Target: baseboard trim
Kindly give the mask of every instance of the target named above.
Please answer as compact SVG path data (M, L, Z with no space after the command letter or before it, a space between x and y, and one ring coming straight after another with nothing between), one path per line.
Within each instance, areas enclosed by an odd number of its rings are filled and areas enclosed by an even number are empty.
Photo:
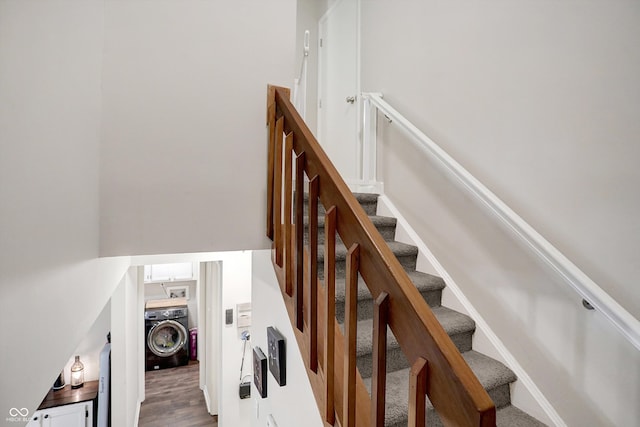
M138 427L139 423L140 413L141 409L141 405L142 401L137 399L136 408L134 420L134 426L132 427Z
M212 407L213 407L207 386L203 385L201 389L204 395L205 404L206 404L207 411L210 415L215 416L219 415L218 410L213 410Z
M458 304L476 323L476 334L481 333L493 350L499 357L517 376L517 382L523 386L523 391L518 385L518 393L513 393L512 402L517 406L546 423L558 427L568 427L528 374L500 339L492 330L484 319L464 294L460 288L440 263L424 242L387 196L381 195L378 200L378 215L394 216L397 220L396 240L418 246L419 254L430 264L421 270L439 275L445 282L448 289ZM474 335L474 346L477 339ZM521 394L529 394L523 397Z
M375 181L363 181L348 181L346 182L349 188L352 192L361 193L382 194L384 190L384 186L383 182Z
M207 411L209 414L213 415L211 409L211 405L208 390L205 384L201 389L204 395Z

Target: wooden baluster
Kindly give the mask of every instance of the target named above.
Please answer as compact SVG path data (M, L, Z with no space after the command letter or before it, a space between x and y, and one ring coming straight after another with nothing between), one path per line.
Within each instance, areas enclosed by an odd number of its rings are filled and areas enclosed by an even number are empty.
M358 244L353 244L349 249L347 254L346 275L345 321L344 328L345 355L344 362L344 388L345 388L343 409L344 413L343 420L344 426L355 426L356 401L356 351L357 329L357 293L359 262L359 255L360 249Z
M283 267L283 258L282 254L283 248L282 223L282 179L283 157L283 140L282 142L284 120L282 117L277 120L275 128L275 165L274 200L275 245L276 259L276 263L279 267Z
M409 402L408 427L425 427L426 421L426 392L428 369L428 362L422 358L418 358L411 368L410 372L409 393Z
M267 107L267 123L269 127L268 144L267 186L267 225L266 230L267 237L273 241L274 237L274 173L275 167L274 163L275 159L275 125L276 121L275 86L268 86Z
M305 152L301 152L296 158L296 199L295 204L296 208L295 212L296 242L296 275L295 298L296 327L301 331L303 330L303 305L304 301L303 296L304 264L304 195L304 171L306 164Z
M336 222L337 208L332 206L325 212L325 249L324 272L325 294L325 309L326 317L324 351L325 391L325 421L331 425L335 424L334 368L335 354L335 255L336 233Z
M316 174L311 180L309 184L309 222L310 228L309 233L310 239L310 258L311 262L309 287L309 336L310 342L309 346L310 356L309 362L310 368L314 373L317 372L317 299L318 267L318 208L319 186L319 178Z
M284 163L284 235L285 261L285 292L291 297L293 294L293 277L294 273L293 264L293 251L292 228L292 200L293 188L292 183L293 175L292 166L293 144L293 133L288 133L285 138Z
M316 175L309 184L309 195L314 197L310 198L311 205L309 211L309 221L310 225L313 217L314 232L310 236L310 241L311 247L316 249L312 253L312 260L315 261L312 265L311 270L311 280L309 283L309 367L314 373L318 373L318 203L320 178Z
M382 292L375 301L374 306L373 331L373 368L371 397L372 399L372 426L377 427L384 427L385 415L386 370L386 357L387 337L388 315L389 298L387 292Z

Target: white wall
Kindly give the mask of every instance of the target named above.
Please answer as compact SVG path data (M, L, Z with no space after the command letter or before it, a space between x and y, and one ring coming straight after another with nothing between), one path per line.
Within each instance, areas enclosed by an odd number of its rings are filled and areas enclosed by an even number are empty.
M2 0L0 4L0 321L4 336L0 345L0 418L4 420L12 407L28 408L31 414L46 394L73 351L81 342L107 301L123 273L122 259L98 260L99 236L98 158L100 137L102 44L103 36L103 5L101 1L22 1Z
M101 254L145 254L264 248L269 247L264 230L266 199L266 142L265 121L266 89L268 83L290 86L293 82L296 4L295 0L224 2L212 0L139 0L105 2L105 47L103 87L104 91L101 163Z
M220 259L222 263L222 283L221 340L219 360L220 366L220 375L218 392L219 404L219 414L218 423L220 427L248 427L251 411L251 399L240 399L238 393L243 344L240 335L243 330L236 327L237 315L236 304L252 302L252 278L251 251L224 253ZM232 325L224 325L224 311L229 308L233 309L234 316ZM252 364L248 345L243 372L250 373Z
M640 193L634 190L640 178L635 162L640 154L636 136L640 133L640 121L636 120L640 107L640 84L636 77L640 72L640 51L634 47L640 36L640 5L634 2L574 1L551 3L523 0L508 3L493 1L469 5L458 2L363 2L363 84L368 91L382 91L387 99L439 143L551 241L634 315L640 318L640 295L633 284L640 267L631 254L640 253L640 240L635 237L640 226L636 213L640 204Z
M286 84L292 80L295 6L294 0L225 4L215 1L146 1L60 0L38 1L0 0L0 225L0 324L7 328L0 349L0 414L7 414L11 406L35 409L110 297L130 262L127 258L97 259L98 255L155 253L224 248L264 247L264 156L265 152L264 111L267 83ZM274 54L268 48L278 46Z
M303 362L271 262L271 250L253 251L252 264L252 311L251 344L260 347L267 356L267 327L273 326L286 338L286 386L280 387L270 372L267 375L267 397L263 399L259 395L254 384L251 391L253 404L251 408L251 427L262 427L266 425L268 415L272 415L278 427L319 426L323 425L319 410L313 394Z
M640 315L640 296L634 284L640 268L634 257L640 250L638 214L640 172L634 162L640 155L640 147L636 142L640 124L635 118L640 114L640 52L634 47L640 38L640 5L630 2L541 2L520 0L513 2L362 2L362 83L364 91L377 91L443 147L638 318ZM379 170L388 195L544 393L568 425L635 425L640 415L636 403L640 397L640 354L617 334L598 313L582 310L580 299L486 214L387 122L379 122L383 137Z
M100 354L104 346L107 342L107 335L111 329L111 300L109 300L104 307L82 341L76 348L72 355L67 362L64 369L64 377L67 384L69 384L71 378L70 369L75 361L75 355L79 355L80 359L84 366L84 378L85 382L99 379L99 360Z

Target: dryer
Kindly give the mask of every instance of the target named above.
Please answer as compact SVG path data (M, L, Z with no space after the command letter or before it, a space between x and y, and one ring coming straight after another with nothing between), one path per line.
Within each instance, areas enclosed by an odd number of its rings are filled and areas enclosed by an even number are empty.
M186 304L182 305L177 301L169 301L165 305L153 304L153 309L147 305L145 312L146 344L146 360L145 367L146 371L170 368L185 365L189 360L188 337L188 310Z

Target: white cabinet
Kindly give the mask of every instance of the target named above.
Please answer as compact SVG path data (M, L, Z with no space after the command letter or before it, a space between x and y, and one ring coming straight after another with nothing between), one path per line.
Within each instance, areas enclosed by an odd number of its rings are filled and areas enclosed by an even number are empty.
M192 280L194 277L194 263L172 263L170 264L162 264L146 265L144 268L144 282L155 282L188 280Z
M39 410L32 415L31 420L26 427L93 427L93 401L84 402L76 403Z

